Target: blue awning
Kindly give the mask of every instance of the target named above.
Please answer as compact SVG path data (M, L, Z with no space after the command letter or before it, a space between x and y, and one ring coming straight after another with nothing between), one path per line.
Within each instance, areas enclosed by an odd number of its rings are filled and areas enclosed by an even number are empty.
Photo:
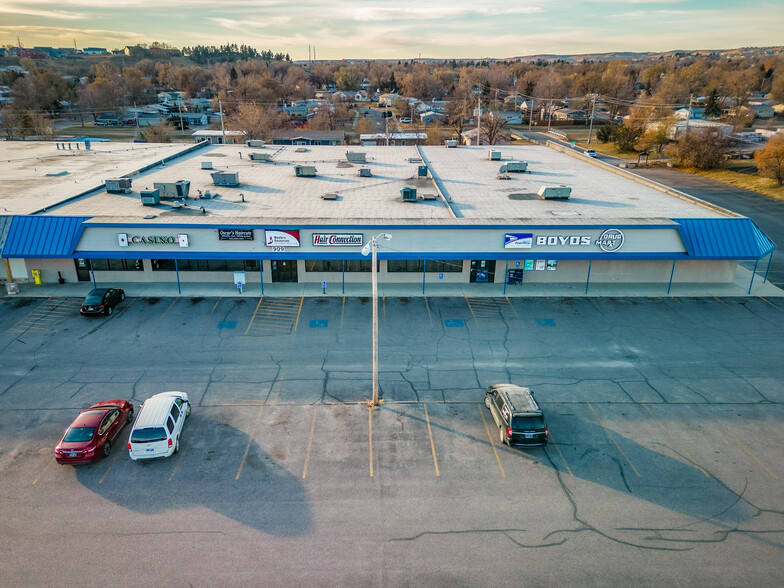
M68 258L73 257L75 247L84 230L83 222L90 217L23 216L14 216L11 224L2 254L6 258Z
M703 259L759 259L773 252L776 248L774 243L748 218L715 218L713 219L671 219L679 223L679 232L690 258Z

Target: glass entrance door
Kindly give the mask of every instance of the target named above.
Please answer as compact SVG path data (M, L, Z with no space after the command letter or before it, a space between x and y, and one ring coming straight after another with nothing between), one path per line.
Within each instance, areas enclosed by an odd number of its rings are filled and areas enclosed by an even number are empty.
M495 268L496 260L471 260L470 279L470 283L493 283L494 281Z
M297 269L297 264L296 260L271 260L271 274L272 282L298 282Z
M81 258L74 260L78 279L78 281L90 281L90 271L89 260Z

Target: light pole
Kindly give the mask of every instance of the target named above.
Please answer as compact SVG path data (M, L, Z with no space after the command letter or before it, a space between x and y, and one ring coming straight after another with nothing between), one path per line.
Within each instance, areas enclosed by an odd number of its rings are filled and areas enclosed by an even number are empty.
M378 391L378 315L377 292L377 241L381 236L387 241L391 240L392 236L388 233L380 233L368 241L364 246L361 252L365 257L372 252L372 265L371 270L372 292L372 395L371 406L376 408L379 404Z

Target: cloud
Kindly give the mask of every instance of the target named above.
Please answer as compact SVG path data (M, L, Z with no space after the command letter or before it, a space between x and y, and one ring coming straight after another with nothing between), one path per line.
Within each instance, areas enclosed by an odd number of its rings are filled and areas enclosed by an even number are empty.
M0 13L23 16L28 16L66 20L76 20L86 18L86 14L51 9L43 10L33 10L28 8L18 7L10 5L0 6Z
M39 38L54 39L61 39L86 38L84 37L107 39L117 39L134 40L144 37L142 33L131 31L120 31L100 29L91 29L39 26L26 26L18 25L6 26L0 25L0 33L7 32L15 36L22 32L33 35Z

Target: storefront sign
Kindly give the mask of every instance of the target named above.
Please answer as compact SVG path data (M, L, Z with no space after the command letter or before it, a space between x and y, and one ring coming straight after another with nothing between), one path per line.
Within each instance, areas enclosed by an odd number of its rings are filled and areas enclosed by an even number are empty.
M619 229L606 229L599 237L596 242L602 251L609 252L614 252L620 249L624 242L624 234Z
M363 233L353 234L345 234L319 233L321 234L314 233L312 242L314 246L363 246Z
M118 245L125 247L136 245L178 245L184 248L189 247L189 239L187 234L170 235L166 236L154 235L129 235L126 233L121 233L117 235L118 237Z
M532 247L533 237L533 233L506 233L505 236L504 248L524 248L529 249Z
M299 230L265 230L266 246L269 247L285 247L287 246L300 247Z
M541 235L536 237L535 241L537 246L587 246L591 245L591 237L586 235L580 236L565 236Z
M232 241L237 240L254 240L254 234L253 229L228 229L218 228L218 234L219 240L228 240Z

